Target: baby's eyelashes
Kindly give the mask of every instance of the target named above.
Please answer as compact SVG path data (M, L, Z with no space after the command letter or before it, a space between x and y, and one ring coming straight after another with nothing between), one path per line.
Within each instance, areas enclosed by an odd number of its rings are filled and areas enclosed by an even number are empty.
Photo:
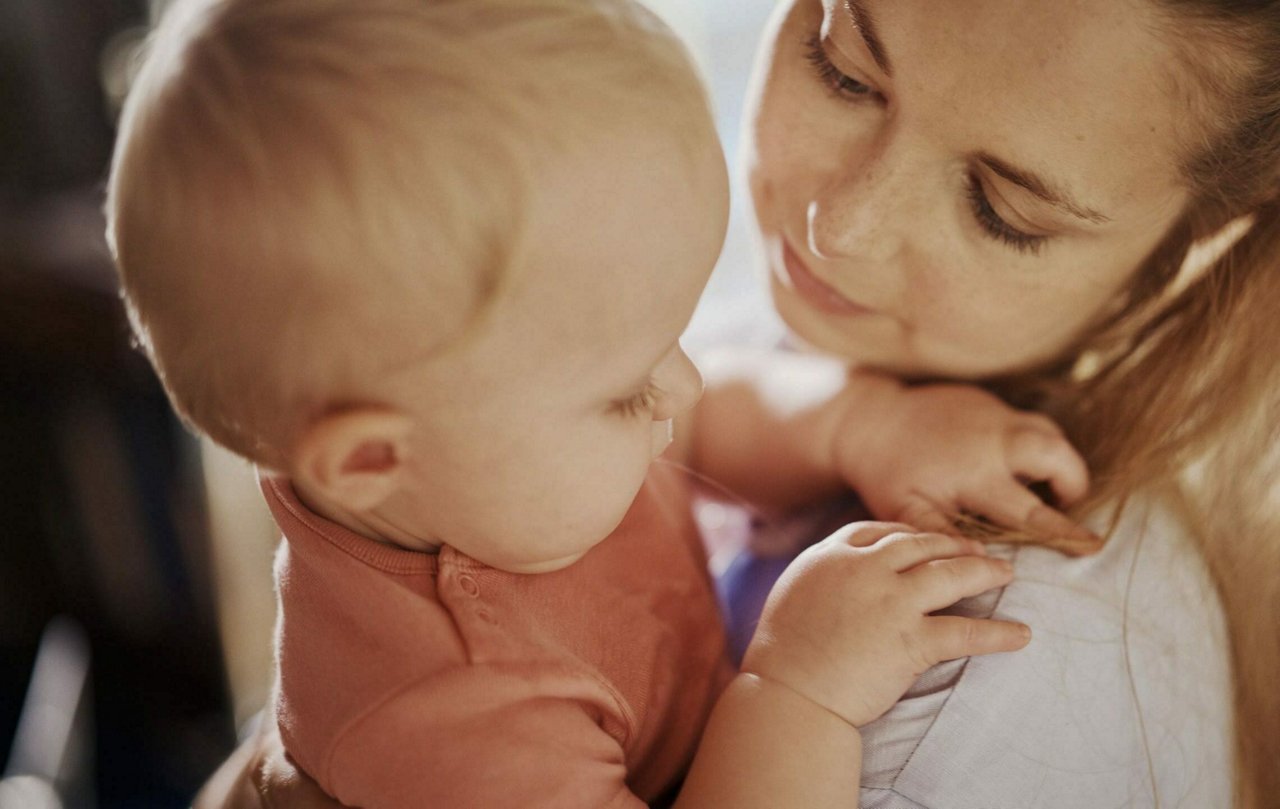
M629 396L611 403L609 411L628 417L642 417L660 421L672 419L693 406L701 397L704 385L701 373L684 352L677 346L653 370L642 387Z
M612 403L611 410L616 413L628 417L650 416L662 395L661 389L650 378L643 388L630 396Z

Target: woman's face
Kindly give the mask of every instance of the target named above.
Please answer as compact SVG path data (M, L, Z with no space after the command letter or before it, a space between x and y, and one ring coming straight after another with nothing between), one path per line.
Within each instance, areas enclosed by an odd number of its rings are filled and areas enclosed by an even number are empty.
M1011 0L784 0L775 15L760 56L745 159L777 309L794 332L817 347L899 375L975 377L1020 370L1053 357L1098 317L1167 230L1187 200L1177 167L1179 126L1186 113L1171 79L1175 56L1157 34L1154 13L1145 3L1092 0L1058 3Z

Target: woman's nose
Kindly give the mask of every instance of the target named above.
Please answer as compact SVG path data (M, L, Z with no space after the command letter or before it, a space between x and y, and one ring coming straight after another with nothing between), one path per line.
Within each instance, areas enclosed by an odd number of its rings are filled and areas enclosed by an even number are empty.
M877 149L830 173L809 202L807 211L808 247L815 256L824 259L859 259L882 262L892 259L901 249L904 235L915 223L914 219L923 212L911 212L912 196L907 167L889 149Z
M652 411L654 421L660 421L671 419L692 407L701 397L703 390L703 379L697 368L681 348L677 347L666 362L661 374L655 383L660 392Z

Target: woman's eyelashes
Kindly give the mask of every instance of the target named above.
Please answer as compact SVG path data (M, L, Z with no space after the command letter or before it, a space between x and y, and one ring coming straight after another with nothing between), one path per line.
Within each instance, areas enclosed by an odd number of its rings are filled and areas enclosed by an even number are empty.
M845 74L833 64L823 48L819 34L814 34L805 41L807 60L824 86L839 97L855 100L879 100L884 97L871 87Z
M966 191L971 209L978 223L987 235L1021 252L1037 255L1048 240L1049 236L1028 234L1008 224L993 208L981 181L972 171L966 179Z
M1028 234L1009 224L995 211L979 178L971 172L967 179L966 193L973 216L986 235L1020 252L1037 255L1048 240L1049 236ZM834 65L824 50L820 36L816 33L809 36L805 42L807 60L821 83L838 98L857 103L872 100L880 101L884 98L880 92L844 73Z
M641 390L630 396L612 403L611 408L612 412L628 417L637 417L651 414L662 392L650 379Z

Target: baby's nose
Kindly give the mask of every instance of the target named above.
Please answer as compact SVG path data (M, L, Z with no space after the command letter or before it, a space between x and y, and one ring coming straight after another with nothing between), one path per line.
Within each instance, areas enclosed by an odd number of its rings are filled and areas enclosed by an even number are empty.
M700 399L703 389L703 380L699 371L682 349L677 348L668 363L662 378L656 383L661 393L653 409L653 420L658 421L669 420L689 409Z

